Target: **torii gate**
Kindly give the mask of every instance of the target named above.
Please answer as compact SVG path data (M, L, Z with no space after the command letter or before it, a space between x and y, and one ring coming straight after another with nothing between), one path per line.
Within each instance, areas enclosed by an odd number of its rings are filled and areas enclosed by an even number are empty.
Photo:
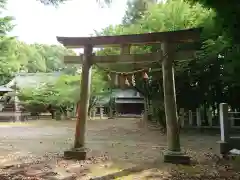
M190 163L190 158L182 153L180 148L180 144L178 120L176 104L176 100L174 76L173 63L174 59L184 59L193 58L194 54L194 51L186 52L181 52L175 53L175 43L193 42L198 41L200 37L201 28L194 28L192 29L168 32L162 32L141 34L110 36L86 37L57 37L58 41L68 48L84 48L84 54L81 56L65 56L64 59L65 63L82 64L82 77L81 81L80 104L79 116L77 120L74 147L73 149L64 152L64 156L67 158L72 158L80 160L86 159L85 140L86 122L88 118L88 112L90 92L91 76L91 68L94 63L142 63L152 61L162 61L163 82L164 92L164 99L166 119L167 129L167 146L168 150L163 158L165 162ZM121 55L97 56L93 54L93 47L105 47L108 46L121 46ZM138 54L130 54L130 47L133 45L148 45L151 44L159 44L159 51L154 53Z

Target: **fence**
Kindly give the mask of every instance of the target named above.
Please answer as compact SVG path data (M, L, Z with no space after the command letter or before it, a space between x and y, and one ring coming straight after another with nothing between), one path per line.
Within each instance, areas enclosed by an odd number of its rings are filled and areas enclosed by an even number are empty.
M182 128L213 128L220 129L220 118L218 114L221 114L221 112L219 113L214 113L216 114L215 116L212 110L207 110L207 112L203 112L200 107L199 109L198 107L195 111L188 110L184 110L182 107L179 112L179 119ZM234 129L240 129L240 112L232 111L228 111L228 116L229 126ZM100 119L108 115L104 112L103 107L97 107L99 108L99 112L97 114L96 110L92 111L91 113L91 117L100 117Z
M181 125L181 127L186 128L220 128L220 119L218 115L214 115L213 111L209 110L207 112L203 113L200 108L197 108L195 112L190 110L188 111L187 111L182 108L181 108L179 112L179 118ZM232 111L228 111L228 116L229 126L234 129L240 129L240 112Z
M231 149L240 149L240 138L239 136L235 136L230 132L231 130L231 128L235 127L235 122L232 121L237 120L240 118L234 119L234 118L235 115L240 113L238 112L233 112L229 111L229 109L228 104L224 103L221 103L220 106L220 121L221 137L221 141L219 141L220 149L220 153L223 155L227 155Z

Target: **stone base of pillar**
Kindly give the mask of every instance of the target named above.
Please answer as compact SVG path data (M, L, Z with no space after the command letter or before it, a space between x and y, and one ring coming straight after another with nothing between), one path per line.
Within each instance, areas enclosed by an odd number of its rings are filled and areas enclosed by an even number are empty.
M68 150L64 151L64 158L67 159L81 160L85 160L86 158L86 156L87 152L85 148L75 148Z
M185 154L181 152L173 152L167 151L164 155L164 161L165 163L180 164L189 165L190 163L190 157Z
M219 147L220 153L221 155L225 155L228 154L231 149L230 143L229 143L222 141L218 141L217 143L219 144L220 148Z

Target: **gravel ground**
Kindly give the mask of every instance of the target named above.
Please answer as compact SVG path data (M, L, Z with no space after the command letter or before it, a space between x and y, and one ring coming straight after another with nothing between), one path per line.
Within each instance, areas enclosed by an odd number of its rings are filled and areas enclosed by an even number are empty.
M64 150L70 148L73 143L75 121L66 121L58 122L49 120L47 121L40 120L21 124L0 124L0 164L2 168L2 175L1 180L15 179L19 178L19 180L26 178L50 179L54 177L60 180L61 178L70 176L74 179L80 179L82 180L107 175L106 179L135 179L212 179L224 179L228 178L232 179L239 178L237 170L231 166L230 162L220 161L217 155L218 149L216 142L221 137L218 135L212 135L187 133L181 134L181 143L183 148L193 159L194 165L190 166L179 166L166 164L162 163L162 154L166 147L166 137L157 131L139 128L138 123L139 119L118 119L114 120L93 120L88 122L86 138L86 146L89 150L88 159L80 162L63 160L61 157ZM38 164L25 164L33 161L38 162ZM226 173L221 173L226 171L231 172L226 175ZM43 169L46 169L43 175Z

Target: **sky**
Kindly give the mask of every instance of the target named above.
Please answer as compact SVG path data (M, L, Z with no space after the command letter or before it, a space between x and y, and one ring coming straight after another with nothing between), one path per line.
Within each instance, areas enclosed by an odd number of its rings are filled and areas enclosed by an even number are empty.
M65 37L76 36L83 37L88 36L94 32L94 30L100 30L105 27L111 24L119 24L124 14L126 6L126 0L117 0L112 4L110 8L106 7L102 9L96 2L96 0L70 0L56 8L52 6L45 6L36 0L8 0L7 9L6 15L10 15L15 17L15 22L16 26L10 35L18 36L19 39L28 43L34 43L55 44L57 43L56 36L67 36Z

